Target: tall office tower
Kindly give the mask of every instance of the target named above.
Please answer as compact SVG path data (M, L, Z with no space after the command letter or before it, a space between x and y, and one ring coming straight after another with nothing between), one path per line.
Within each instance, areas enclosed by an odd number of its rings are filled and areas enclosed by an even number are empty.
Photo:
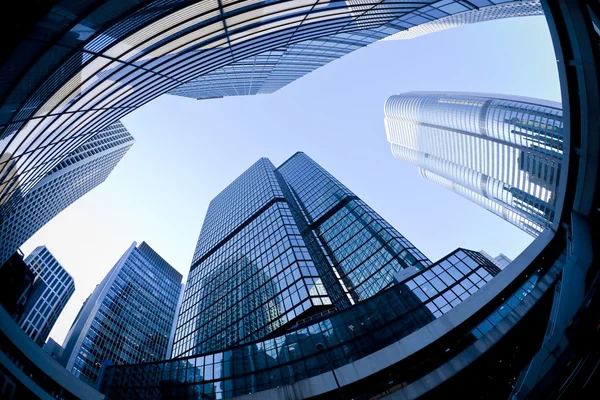
M178 272L143 241L137 248L135 241L127 250L83 305L68 333L63 346L62 362L68 370L85 382L94 386L99 376L103 362L118 364L163 360L166 356L181 289L182 275Z
M38 246L24 261L41 282L34 290L27 302L24 313L19 321L21 327L39 346L43 346L51 330L63 309L75 290L74 280L55 258L45 246Z
M197 243L179 316L172 357L209 352L283 332L300 321L333 308L342 309L371 296L394 283L394 273L409 266L420 269L432 263L401 235L348 189L304 153L297 153L277 168L266 158L260 159L211 201Z
M116 122L79 147L57 165L36 185L34 189L22 198L17 206L4 220L0 221L0 265L38 230L72 203L106 180L109 175L124 155L134 143L134 139L120 122Z
M556 193L560 178L563 153L563 118L561 104L544 100L505 95L443 92L412 92L390 97L385 104L385 121L387 137L394 156L417 165L422 176L449 189L478 204L533 236L552 226L555 216Z
M439 14L436 19L431 20L394 34L383 40L403 40L410 39L428 34L469 24L507 18L533 16L540 16L544 14L539 0L522 0L518 1L494 0L474 0L468 5L463 2L459 4L449 1L443 2L439 2L438 5L444 4L454 12L447 14ZM476 8L469 8L473 4Z
M479 252L488 259L498 267L498 268L503 269L507 266L512 262L512 260L502 253L499 253L497 257L493 257L486 252L482 250Z
M329 62L393 34L433 20L489 4L485 1L431 0L410 2L390 0L303 1L243 0L232 2L216 1L123 0L100 7L87 7L84 2L59 2L39 11L40 22L31 28L36 32L32 45L27 39L0 66L0 76L6 76L7 85L0 85L0 173L0 219L4 208L13 209L13 196L24 196L62 159L81 143L143 104L165 93L171 93L198 98L271 92Z

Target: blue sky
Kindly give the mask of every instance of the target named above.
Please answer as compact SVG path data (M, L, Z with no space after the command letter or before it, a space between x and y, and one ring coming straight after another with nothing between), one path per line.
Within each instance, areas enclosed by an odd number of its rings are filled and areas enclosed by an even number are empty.
M458 247L487 251L493 255L501 252L514 259L532 239L516 228L466 200L420 177L416 167L393 158L385 137L383 104L390 95L415 90L436 90L504 93L561 101L555 59L546 23L542 16L482 23L449 30L405 41L378 42L336 61L302 78L273 94L198 101L181 97L163 96L140 108L122 120L137 141L106 182L75 203L34 235L21 249L27 254L39 245L45 245L75 279L76 290L50 335L61 344L82 303L133 241L145 241L186 277L202 222L210 200L260 157L268 157L277 166L298 150L304 151L358 195L434 261Z

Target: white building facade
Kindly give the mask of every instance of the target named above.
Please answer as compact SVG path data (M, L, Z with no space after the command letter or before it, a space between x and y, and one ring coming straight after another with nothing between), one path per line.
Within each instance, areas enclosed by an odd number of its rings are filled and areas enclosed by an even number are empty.
M563 156L563 124L562 109L559 103L521 97L489 94L440 92L412 92L390 97L385 104L385 121L387 138L394 156L417 165L422 176L447 188L478 204L530 234L535 236L552 225L555 213L555 194L559 181Z

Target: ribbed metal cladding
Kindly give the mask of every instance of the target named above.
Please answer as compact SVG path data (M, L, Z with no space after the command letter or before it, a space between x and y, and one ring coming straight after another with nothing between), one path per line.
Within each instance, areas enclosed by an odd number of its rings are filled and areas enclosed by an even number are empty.
M385 104L385 121L387 138L394 156L418 166L422 176L439 184L478 204L534 236L552 225L555 212L555 196L563 160L563 131L562 110L560 104L543 100L494 94L427 92L412 92L390 97Z

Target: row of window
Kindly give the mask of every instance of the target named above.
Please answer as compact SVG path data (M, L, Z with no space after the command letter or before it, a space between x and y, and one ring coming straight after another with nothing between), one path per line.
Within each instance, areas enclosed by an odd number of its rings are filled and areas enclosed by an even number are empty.
M164 265L152 263L140 249L135 248L123 262L98 310L84 339L82 347L78 351L77 360L72 370L84 380L94 385L104 360L109 360L116 363L131 363L157 360L166 356L167 347L181 288L179 281L175 280L177 276L171 277L164 269Z
M460 285L473 284L469 277L476 276L481 283L491 275L486 271L491 264L476 255L460 250L430 267L421 271L403 283L325 320L275 338L261 341L223 352L164 362L109 368L103 381L105 389L125 391L135 388L146 389L162 387L167 381L193 385L199 393L215 393L225 397L263 390L301 380L363 357L405 336L432 321L438 311L438 306L450 308L457 304L455 289ZM439 279L446 287L420 300L416 291L436 278L435 273L444 277ZM475 288L463 294L463 298L474 292ZM449 303L442 306L440 299Z

